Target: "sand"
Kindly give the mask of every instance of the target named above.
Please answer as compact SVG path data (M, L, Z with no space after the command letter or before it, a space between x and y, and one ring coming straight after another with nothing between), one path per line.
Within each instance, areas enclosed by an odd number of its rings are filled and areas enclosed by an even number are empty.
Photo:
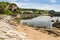
M60 36L58 37L54 37L53 34L49 35L48 34L43 32L40 30L41 31L36 30L32 27L29 27L25 25L18 25L17 27L18 31L23 32L25 32L29 38L29 39L34 40L60 40ZM60 30L59 29L59 31L60 31Z

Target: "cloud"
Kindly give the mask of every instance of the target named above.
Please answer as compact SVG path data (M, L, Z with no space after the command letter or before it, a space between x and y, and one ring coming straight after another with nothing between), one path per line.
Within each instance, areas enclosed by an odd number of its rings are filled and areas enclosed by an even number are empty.
M40 9L47 10L51 10L60 11L60 5L50 5L44 4L39 6L38 6L35 8Z
M49 0L53 3L55 3L57 1L55 0Z
M39 4L27 3L15 3L19 6L17 7L24 8L31 8L35 9L33 8L38 9L49 10L51 10L60 11L60 5L55 5L57 4L52 5L44 4Z
M17 1L18 0L0 0L0 2L9 2L13 3Z
M18 7L23 8L28 8L39 9L47 10L51 10L60 11L60 5L55 4L53 5L44 4L40 4L30 3L25 3L15 2L18 0L7 0L9 1L5 0L0 0L1 1L5 1L13 3L16 3ZM51 2L56 2L56 0L52 0ZM27 0L25 0L25 1L26 1Z
M22 0L27 2L31 0Z
M29 0L24 0L27 1L31 1Z
M27 7L28 8L27 6L30 4L24 3L19 3L15 2L19 8L23 7Z
M51 10L60 11L60 5L40 5L41 6L37 8L48 10Z

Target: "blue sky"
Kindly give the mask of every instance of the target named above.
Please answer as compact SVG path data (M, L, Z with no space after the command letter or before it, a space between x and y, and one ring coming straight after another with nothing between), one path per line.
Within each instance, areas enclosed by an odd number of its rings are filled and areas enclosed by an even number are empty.
M9 2L14 3L15 3L19 6L17 7L24 8L31 8L35 9L33 8L37 9L50 10L60 11L60 0L0 0L1 1Z

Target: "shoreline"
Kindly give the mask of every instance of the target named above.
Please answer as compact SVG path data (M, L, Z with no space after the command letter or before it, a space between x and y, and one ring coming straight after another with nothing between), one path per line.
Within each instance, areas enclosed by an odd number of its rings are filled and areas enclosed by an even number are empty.
M48 29L41 28L39 29L35 28L32 26L33 27L29 26L20 24L16 24L15 22L15 24L19 32L23 32L26 33L29 38L29 39L34 40L45 40L43 39L48 40L53 40L51 39L55 40L59 40L60 38L60 36L57 35L60 35L60 34L57 33L60 32L60 30L56 28ZM49 31L50 31L50 32L49 33ZM55 35L55 33L56 33L56 34Z
M48 29L48 28L45 29L45 28L35 28L33 26L23 25L23 24L20 24L17 22L17 20L13 19L13 20L10 20L10 17L7 18L5 17L7 19L3 19L3 21L0 22L3 22L3 24L5 24L5 25L3 25L4 27L3 28L6 27L6 25L14 25L15 26L14 29L16 28L16 30L18 35L22 35L23 36L25 35L27 37L28 40L52 40L53 39L53 40L60 40L60 30L56 28ZM9 29L11 27L13 28L13 26L8 26ZM12 33L16 34L16 32L14 31L13 32L11 31ZM18 34L18 33L21 33L22 32L22 34ZM10 30L8 30L8 33L11 29ZM6 24L6 23L9 23L9 24ZM15 38L16 40L19 40ZM11 36L11 34L9 34ZM19 39L20 37L18 37ZM8 38L7 40L9 40ZM5 22L7 22L5 23ZM14 30L12 29L12 30ZM4 21L5 20L5 21ZM2 24L2 23L1 23ZM26 35L25 35L26 34ZM12 36L13 37L13 36ZM14 36L15 37L15 36ZM17 37L17 36L16 36ZM24 39L24 38L23 38ZM12 39L11 39L12 40ZM13 40L14 40L14 39Z

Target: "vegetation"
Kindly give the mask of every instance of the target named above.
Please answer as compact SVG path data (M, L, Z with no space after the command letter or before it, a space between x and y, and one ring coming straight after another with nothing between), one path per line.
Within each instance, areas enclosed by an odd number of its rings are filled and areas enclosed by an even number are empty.
M23 11L28 11L29 10L29 11L33 11L34 14L48 14L48 10L40 10L40 9L26 9L26 8L22 8L21 10ZM28 12L27 12L29 14ZM31 14L31 13L30 13Z
M22 11L34 11L32 13L34 13L34 14L49 14L49 15L54 14L55 12L54 10L51 10L49 11L49 10L39 10L39 9L27 9L27 8L19 8L16 4L13 3L8 3L8 2L0 2L0 14L8 14L8 15L11 15L11 14L22 14ZM23 14L31 14L31 12L25 12ZM16 7L15 9L14 7ZM14 8L14 9L13 8Z
M48 12L50 16L53 16L56 12L53 10L51 10Z
M5 8L10 4L7 2L0 2L0 13L5 13Z
M0 14L9 14L7 15L13 14L13 11L8 9L10 8L9 7L10 3L6 2L0 2Z

